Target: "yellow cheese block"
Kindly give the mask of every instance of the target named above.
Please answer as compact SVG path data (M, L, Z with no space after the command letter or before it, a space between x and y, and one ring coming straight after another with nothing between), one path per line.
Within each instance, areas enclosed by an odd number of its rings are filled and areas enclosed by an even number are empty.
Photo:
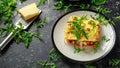
M36 5L37 4L34 3L30 4L18 10L18 11L25 20L31 19L32 18L38 15L39 15L39 10Z

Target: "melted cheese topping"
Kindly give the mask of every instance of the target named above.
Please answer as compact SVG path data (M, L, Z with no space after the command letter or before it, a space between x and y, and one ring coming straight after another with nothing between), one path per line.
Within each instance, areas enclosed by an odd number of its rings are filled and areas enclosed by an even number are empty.
M71 30L73 29L73 26L69 23L68 22L64 32L64 39L66 40L70 40L84 41L94 41L92 42L98 41L100 29L100 23L99 22L92 19L86 19L88 18L84 19L83 18L81 25L85 26L84 27L84 29L87 34L88 39L87 40L84 36L80 35L80 39L78 40L77 39L77 38L72 32L71 34ZM73 22L76 16L71 16L68 21L71 22Z

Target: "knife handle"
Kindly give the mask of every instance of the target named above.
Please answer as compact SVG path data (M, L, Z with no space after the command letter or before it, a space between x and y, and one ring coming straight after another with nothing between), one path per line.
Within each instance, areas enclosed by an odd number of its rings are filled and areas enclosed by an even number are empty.
M4 40L0 45L0 53L12 39L14 35L14 33L12 31Z

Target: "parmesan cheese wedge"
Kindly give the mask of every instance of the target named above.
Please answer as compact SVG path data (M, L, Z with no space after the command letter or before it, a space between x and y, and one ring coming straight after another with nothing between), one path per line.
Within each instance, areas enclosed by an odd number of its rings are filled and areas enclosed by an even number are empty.
M32 18L38 15L39 15L39 10L36 5L37 4L34 3L30 4L18 10L18 11L25 20L31 19Z

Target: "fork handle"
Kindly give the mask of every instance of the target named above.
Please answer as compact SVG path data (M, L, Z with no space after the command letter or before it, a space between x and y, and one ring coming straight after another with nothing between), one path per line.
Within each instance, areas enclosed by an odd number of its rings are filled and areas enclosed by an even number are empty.
M12 31L4 40L0 45L0 52L4 49L7 44L11 41L14 35L14 33Z

